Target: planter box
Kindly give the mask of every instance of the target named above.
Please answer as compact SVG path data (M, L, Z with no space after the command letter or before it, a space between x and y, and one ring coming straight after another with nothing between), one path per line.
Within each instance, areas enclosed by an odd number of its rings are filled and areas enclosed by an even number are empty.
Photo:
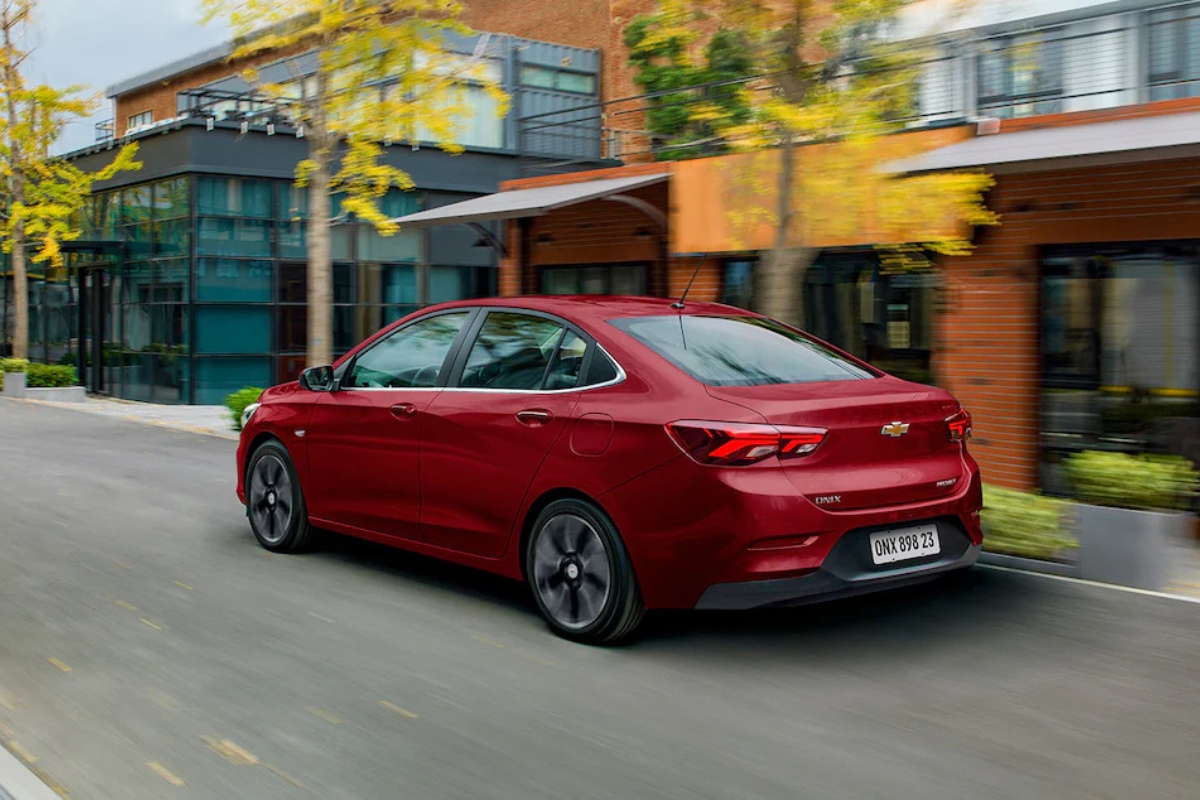
M75 403L86 403L87 396L85 386L71 386L69 387L35 388L24 388L24 398L30 400L36 400Z
M22 398L26 396L26 374L22 372L6 372L4 375L3 388L3 395L12 398Z
M1075 515L1076 535L1080 543L1079 557L1080 575L1083 579L1151 590L1163 590L1170 581L1173 558L1180 547L1185 546L1192 523L1190 515L1179 513L1138 511L1078 504Z

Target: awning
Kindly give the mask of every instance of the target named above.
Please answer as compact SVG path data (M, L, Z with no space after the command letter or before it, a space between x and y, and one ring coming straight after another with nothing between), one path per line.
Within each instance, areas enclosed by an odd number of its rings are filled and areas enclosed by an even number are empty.
M983 167L995 174L1043 171L1081 167L1117 165L1200 156L1200 112L1189 112L985 135L888 164L888 171L912 173Z
M587 181L577 183L500 192L396 218L395 222L403 226L424 226L457 223L473 223L543 215L556 209L619 194L623 192L669 180L669 173Z

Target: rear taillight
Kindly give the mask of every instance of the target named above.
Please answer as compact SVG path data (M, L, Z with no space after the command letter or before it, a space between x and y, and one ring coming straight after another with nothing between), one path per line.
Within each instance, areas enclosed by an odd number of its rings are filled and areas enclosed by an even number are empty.
M784 459L804 457L815 451L825 439L827 431L817 428L686 420L667 424L667 431L684 452L699 463L732 466L753 464L775 456Z
M972 435L972 422L970 414L964 409L960 409L957 413L946 419L946 423L951 441L965 443Z

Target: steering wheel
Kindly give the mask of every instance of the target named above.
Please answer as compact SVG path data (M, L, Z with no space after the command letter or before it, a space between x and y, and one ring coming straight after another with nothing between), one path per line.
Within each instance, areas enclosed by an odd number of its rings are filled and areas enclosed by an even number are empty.
M413 378L412 386L417 387L427 386L432 386L436 380L440 367L431 365L420 369ZM427 379L426 373L430 373Z

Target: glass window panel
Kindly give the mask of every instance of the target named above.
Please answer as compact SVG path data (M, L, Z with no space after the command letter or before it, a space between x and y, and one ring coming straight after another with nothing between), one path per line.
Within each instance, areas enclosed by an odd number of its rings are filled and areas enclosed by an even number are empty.
M154 231L152 223L147 222L136 225L126 225L118 229L118 237L125 241L127 257L137 259L148 258L154 255Z
M561 91L586 94L595 94L595 75L563 71L558 73L557 82L557 88Z
M307 219L308 207L308 189L300 188L293 183L282 183L277 184L277 201L276 206L277 218L281 220Z
M122 303L144 303L150 301L151 276L149 263L143 262L131 262L124 265L121 287Z
M97 220L98 232L102 238L110 238L116 235L117 226L120 219L120 191L110 191L97 195Z
M208 215L266 218L272 217L272 182L268 181L239 178L227 178L202 176L197 179L197 209L199 214Z
M610 269L610 285L606 293L616 295L644 295L646 291L646 270L639 266L618 266Z
M363 339L356 337L355 320L355 306L338 305L333 307L334 339L334 349L338 352L344 352L359 344Z
M351 304L355 302L354 291L354 267L350 264L339 263L333 265L333 303L338 304Z
M468 315L467 311L437 315L411 324L389 335L357 357L353 370L347 377L346 387L395 387L434 386L457 334Z
M358 265L358 302L365 304L416 304L418 299L417 294L416 271L413 265L402 265L363 263Z
M195 353L265 353L271 351L271 308L266 306L231 305L227 306L196 306L196 340L194 348Z
M542 274L543 291L547 294L556 295L579 294L579 274L577 270L572 268L554 268L544 270Z
M348 261L353 260L353 245L354 229L358 226L347 224L337 224L331 228L331 255L333 259Z
M383 213L390 218L394 218L417 212L420 208L420 195L411 191L406 191L393 187L380 201L380 208Z
M147 222L151 219L152 197L152 187L149 183L141 186L129 187L121 190L120 222L124 224L134 224Z
M460 381L460 386L512 390L532 390L540 388L549 363L561 338L562 326L551 320L514 313L490 313L487 318L472 347Z
M755 261L730 261L725 263L725 268L721 303L743 308L749 308L753 297L753 278Z
M523 66L520 73L521 79L521 83L527 86L539 88L551 89L555 88L555 82L556 70L549 68L533 66Z
M239 357L237 358L202 358L196 360L196 403L204 405L221 405L228 395L248 386L267 387L271 384L271 359L267 357Z
M197 299L201 301L236 302L271 302L273 262L264 260L200 259L197 264L196 279Z
M199 237L197 250L200 255L267 257L271 256L271 223L267 221L236 219L201 218L199 222Z
M307 254L307 236L306 223L302 221L277 223L277 233L279 253L280 258L305 258Z
M469 294L470 268L443 266L434 266L429 271L429 302L434 303L447 302L467 298Z
M308 311L307 306L300 305L296 306L281 306L276 309L276 345L279 352L284 353L302 353L307 351L307 329Z
M307 303L307 264L303 262L284 262L279 265L279 303Z
M187 216L190 210L189 180L185 177L158 182L154 187L154 197L155 215L157 219L164 219Z
M186 256L190 254L190 233L191 223L188 218L159 222L155 222L153 227L154 251L157 256Z
M175 303L184 302L188 299L189 291L189 262L185 259L154 262L152 266L154 281L152 300L159 303L166 302Z

